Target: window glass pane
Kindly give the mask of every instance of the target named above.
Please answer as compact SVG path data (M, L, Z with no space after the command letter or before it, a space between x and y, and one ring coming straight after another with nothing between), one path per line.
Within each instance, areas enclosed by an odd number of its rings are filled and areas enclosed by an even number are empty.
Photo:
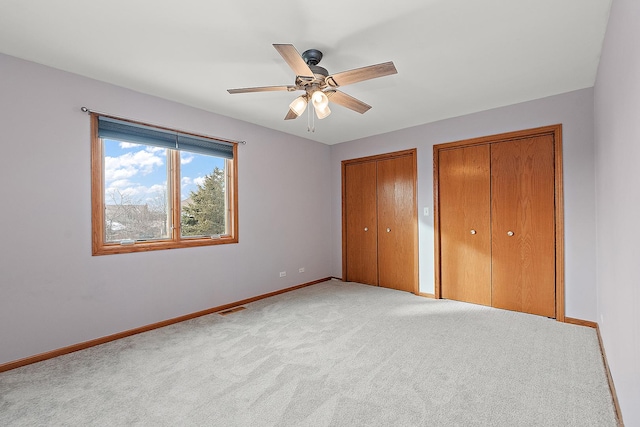
M189 237L219 235L227 234L227 203L226 160L221 158L189 152L180 152L181 184L181 237Z
M126 239L136 240L163 239L169 238L170 212L167 190L167 149L151 146L104 139L104 180L105 242L116 242Z

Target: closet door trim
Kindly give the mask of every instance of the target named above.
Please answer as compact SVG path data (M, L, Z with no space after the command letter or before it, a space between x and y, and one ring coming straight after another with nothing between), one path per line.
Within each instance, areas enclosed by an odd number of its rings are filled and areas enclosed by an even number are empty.
M554 140L554 156L555 220L556 224L555 231L555 289L556 321L565 322L564 257L564 212L562 154L562 124L548 126L506 133L441 144L433 145L434 189L434 245L435 263L434 267L435 277L435 298L440 299L442 294L441 271L440 228L439 187L439 151L462 147L511 141L545 135L552 135Z
M342 281L346 280L347 274L347 260L346 256L347 240L346 189L345 173L347 165L361 163L392 159L407 156L412 156L413 160L413 168L414 206L417 206L417 148L411 149L346 160L341 161L342 222ZM414 262L414 294L418 294L418 261L418 214L417 209L413 212L414 234L413 242Z

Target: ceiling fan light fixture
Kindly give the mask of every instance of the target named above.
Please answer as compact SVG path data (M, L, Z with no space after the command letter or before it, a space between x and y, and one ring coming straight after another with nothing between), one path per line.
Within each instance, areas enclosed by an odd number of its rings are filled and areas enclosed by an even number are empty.
M331 111L328 105L323 108L316 108L314 107L318 119L323 119L330 115L331 113Z
M329 100L327 96L323 91L319 90L316 91L311 95L312 102L316 110L323 110L328 107Z
M289 108L298 116L299 116L304 112L307 105L307 99L305 95L303 95L298 97L290 104Z

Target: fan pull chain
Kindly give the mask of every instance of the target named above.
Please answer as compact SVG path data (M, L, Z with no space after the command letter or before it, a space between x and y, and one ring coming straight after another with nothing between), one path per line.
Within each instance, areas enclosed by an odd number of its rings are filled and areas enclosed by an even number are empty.
M315 112L314 107L312 103L309 103L309 107L307 108L308 116L308 132L315 132ZM314 110L312 113L312 109Z

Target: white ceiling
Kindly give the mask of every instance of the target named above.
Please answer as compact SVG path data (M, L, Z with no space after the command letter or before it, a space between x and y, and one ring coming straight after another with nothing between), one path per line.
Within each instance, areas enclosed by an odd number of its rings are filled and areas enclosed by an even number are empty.
M0 0L0 52L186 104L327 144L333 144L493 108L593 86L606 27L611 0L276 0L115 0L103 1L71 0ZM316 123L316 132L308 133L306 114L295 120L283 120L290 102L301 92L270 92L229 95L228 88L294 84L294 74L271 44L293 43L300 53L311 47L323 51L321 65L333 73L393 60L399 74L344 86L340 90L373 106L364 116L333 103L331 116Z

